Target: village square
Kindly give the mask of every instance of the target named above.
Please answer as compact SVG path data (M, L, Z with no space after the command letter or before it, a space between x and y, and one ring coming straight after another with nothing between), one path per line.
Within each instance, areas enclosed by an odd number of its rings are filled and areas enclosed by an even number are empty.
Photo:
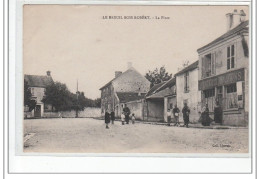
M79 90L77 81L76 93L70 92L65 84L56 81L51 75L56 73L47 69L46 75L24 74L24 152L58 152L107 153L247 153L249 144L249 46L248 42L249 28L249 23L243 10L235 9L234 11L223 15L227 25L227 31L203 46L197 46L197 59L191 59L189 63L184 63L180 69L175 73L167 70L167 66L162 65L155 69L148 69L145 75L136 70L135 65L140 65L130 61L125 64L126 68L108 72L114 74L113 78L99 86L100 97L93 99L88 98L88 94Z

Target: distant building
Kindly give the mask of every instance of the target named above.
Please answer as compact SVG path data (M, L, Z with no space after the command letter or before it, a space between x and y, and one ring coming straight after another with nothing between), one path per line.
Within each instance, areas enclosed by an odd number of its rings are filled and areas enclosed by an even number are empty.
M47 75L46 76L30 75L24 75L25 82L26 81L27 81L29 88L31 92L32 96L31 98L36 101L36 106L34 110L30 113L28 117L42 117L45 110L50 110L52 106L48 105L44 105L44 102L43 104L42 100L45 94L45 90L48 85L52 83L54 83L52 78L51 76L51 72L49 71L47 71ZM27 112L26 108L28 107L25 107L25 112Z
M101 94L101 112L103 116L106 110L111 110L115 111L115 116L118 117L121 115L122 110L127 102L138 100L142 99L147 92L148 92L150 87L150 83L146 78L133 68L131 63L128 63L128 68L125 72L117 71L115 73L115 78L114 78L102 87L100 88Z
M249 48L248 46L249 24L248 20L245 20L245 14L242 9L240 12L234 9L234 12L226 14L227 20L227 32L213 41L197 50L199 55L199 89L201 92L202 100L201 98L202 105L208 104L210 112L214 112L215 103L219 103L223 111L222 118L223 123L229 125L247 125L248 121L249 99L249 75L248 71L249 65Z
M173 78L165 82L159 83L161 84L155 84L149 91L146 95L145 99L144 108L144 120L153 121L167 121L167 111L168 109L172 109L176 103L176 91L175 78Z
M190 121L193 122L198 122L200 116L201 108L201 93L198 88L198 73L199 75L198 61L196 61L178 72L175 75L176 81L177 105L180 110L181 111L184 106L184 103L188 103L187 104L190 109ZM180 120L182 120L183 116L182 117L182 112L180 112Z

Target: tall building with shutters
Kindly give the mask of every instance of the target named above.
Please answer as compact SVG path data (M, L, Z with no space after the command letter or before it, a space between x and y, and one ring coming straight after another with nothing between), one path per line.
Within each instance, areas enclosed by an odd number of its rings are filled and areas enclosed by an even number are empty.
M226 14L227 20L227 32L213 41L197 50L199 55L199 81L198 85L201 92L201 102L202 106L208 105L211 117L214 118L214 108L218 105L220 106L222 111L221 118L222 124L241 126L246 126L248 123L249 101L249 49L248 45L249 25L249 21L245 19L245 14L242 9L241 11L234 10L234 12Z

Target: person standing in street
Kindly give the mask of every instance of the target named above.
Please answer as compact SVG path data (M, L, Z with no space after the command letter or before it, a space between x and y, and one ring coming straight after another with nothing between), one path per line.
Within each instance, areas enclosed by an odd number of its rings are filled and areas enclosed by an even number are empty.
M112 124L114 124L115 116L115 114L113 110L110 115L111 116L111 120Z
M216 101L216 104L214 110L214 119L215 123L221 124L222 126L222 116L223 114L222 109L218 101Z
M171 120L171 112L169 108L167 111L167 125L170 126Z
M105 115L105 116L106 129L109 129L108 125L110 122L110 115L108 111L109 110L106 110Z
M126 124L129 124L129 120L130 110L127 106L126 104L123 110L125 115Z
M201 121L202 125L205 126L210 126L210 121L211 123L209 116L209 111L208 104L207 104L202 108Z
M136 114L132 113L131 120L132 120L132 124L135 124L135 115Z
M175 107L173 109L173 114L175 122L174 126L179 126L180 125L179 120L179 115L180 111L178 107L177 108L177 104L175 104Z
M125 122L125 116L124 112L122 112L121 117L121 121L123 126Z
M189 118L190 110L188 106L187 107L187 103L184 103L184 106L182 110L184 122L184 127L185 125L188 129L189 122Z

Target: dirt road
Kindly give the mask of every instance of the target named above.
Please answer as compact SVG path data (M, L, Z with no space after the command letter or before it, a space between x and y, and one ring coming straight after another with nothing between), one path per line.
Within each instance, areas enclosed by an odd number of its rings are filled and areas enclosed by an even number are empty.
M122 125L116 121L114 125L110 125L110 129L105 129L104 121L87 118L79 118L77 119L69 118L63 119L46 119L24 120L25 134L31 133L35 134L24 143L24 152L64 152L87 153L91 152L108 153L161 153L244 153L248 152L248 129L235 128L231 129L203 129L195 128L171 127L160 125L155 125L139 123L126 125Z

